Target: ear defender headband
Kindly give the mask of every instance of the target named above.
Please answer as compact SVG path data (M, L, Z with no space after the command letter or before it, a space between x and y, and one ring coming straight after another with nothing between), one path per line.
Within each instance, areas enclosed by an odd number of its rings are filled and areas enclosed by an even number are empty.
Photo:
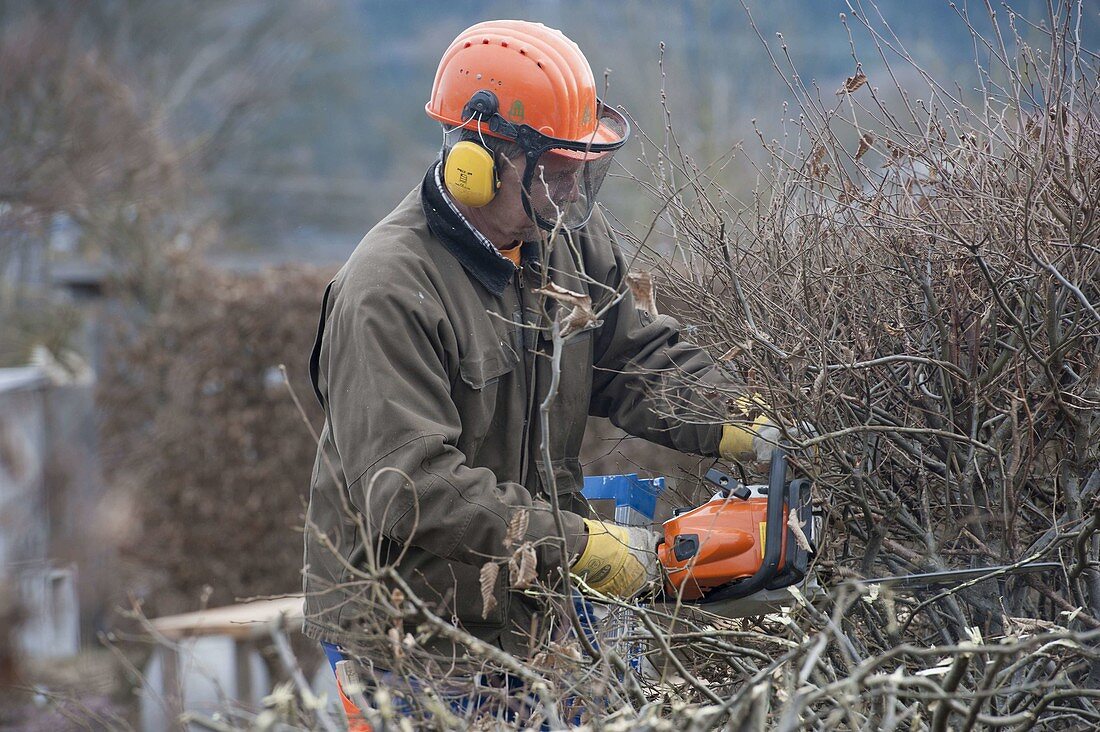
M473 141L465 140L454 145L446 155L443 179L448 192L459 202L473 208L483 207L493 200L501 184L497 173L494 155L485 145ZM476 93L466 105L463 111L464 123L476 117L478 121L490 119L497 113L498 101L492 92L483 90Z

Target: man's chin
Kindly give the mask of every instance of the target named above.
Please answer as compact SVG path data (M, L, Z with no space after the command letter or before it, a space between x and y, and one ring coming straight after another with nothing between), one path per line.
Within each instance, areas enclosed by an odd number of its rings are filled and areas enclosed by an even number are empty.
M517 238L522 241L534 241L540 238L540 228L536 222L530 222L519 231Z

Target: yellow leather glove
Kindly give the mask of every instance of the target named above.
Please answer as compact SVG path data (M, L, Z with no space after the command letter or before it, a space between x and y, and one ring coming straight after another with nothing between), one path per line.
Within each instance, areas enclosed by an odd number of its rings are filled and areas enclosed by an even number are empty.
M745 462L754 460L761 463L770 462L772 454L782 435L775 423L764 414L765 406L758 396L740 398L735 402L745 416L745 421L737 424L725 424L723 428L719 449L721 457ZM788 428L788 433L793 437L809 437L815 435L816 431L812 425L806 422L801 422L794 429ZM750 416L752 421L746 425Z
M723 458L741 461L755 460L761 462L768 462L780 436L779 431L771 420L763 412L764 406L759 397L739 397L735 404L746 417L746 423L751 416L751 423L725 424L723 428L719 449L720 454Z
M649 584L660 579L660 570L655 549L659 536L645 527L621 526L596 520L584 519L588 532L587 544L582 554L573 564L572 572L582 578L593 590L624 599L631 599Z

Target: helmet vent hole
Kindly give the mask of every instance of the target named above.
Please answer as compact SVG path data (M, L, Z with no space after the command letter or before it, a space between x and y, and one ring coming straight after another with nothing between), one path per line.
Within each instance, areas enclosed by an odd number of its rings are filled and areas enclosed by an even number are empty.
M483 39L482 43L483 45L487 45L490 43L489 39Z
M518 52L522 55L526 55L527 53L527 52L526 48L521 48Z
M472 42L469 42L469 41L464 44L464 48L469 48L472 46Z
M543 64L541 61L537 61L536 63L538 68L541 69L543 68Z

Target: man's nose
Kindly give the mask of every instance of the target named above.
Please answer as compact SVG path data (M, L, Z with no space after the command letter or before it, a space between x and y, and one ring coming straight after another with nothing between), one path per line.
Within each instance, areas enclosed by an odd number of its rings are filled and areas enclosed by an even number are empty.
M555 201L570 203L576 202L579 198L579 171L574 173L564 174L557 178L553 192Z

